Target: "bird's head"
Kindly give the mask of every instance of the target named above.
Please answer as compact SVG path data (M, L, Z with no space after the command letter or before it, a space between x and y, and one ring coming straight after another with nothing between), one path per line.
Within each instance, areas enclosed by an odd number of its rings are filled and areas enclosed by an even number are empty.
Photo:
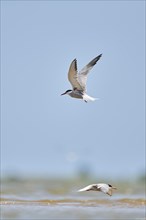
M65 95L70 93L71 92L73 91L71 90L66 90L65 92L60 95Z
M117 188L109 184L107 185L112 189L117 189Z

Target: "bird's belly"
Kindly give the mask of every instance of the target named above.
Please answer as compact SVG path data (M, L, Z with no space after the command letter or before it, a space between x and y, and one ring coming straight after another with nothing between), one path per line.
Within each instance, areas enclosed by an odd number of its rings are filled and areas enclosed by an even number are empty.
M69 95L73 98L82 99L83 98L81 94L73 93Z

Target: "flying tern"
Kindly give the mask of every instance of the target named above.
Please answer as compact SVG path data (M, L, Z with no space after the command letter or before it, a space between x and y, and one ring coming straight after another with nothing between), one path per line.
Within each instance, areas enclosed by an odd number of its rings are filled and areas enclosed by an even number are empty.
M117 189L117 188L112 186L109 184L101 183L97 183L99 184L92 184L85 187L79 190L78 191L78 192L87 191L100 191L104 193L110 195L108 196L112 196L112 191L113 189Z
M83 68L78 72L77 69L77 60L75 59L71 62L68 73L68 79L70 82L72 86L72 90L70 89L61 94L61 95L65 95L67 94L73 98L83 99L85 102L92 101L96 100L96 98L94 98L86 94L86 86L87 76L89 72L101 57L103 55L101 54L100 54L92 60Z

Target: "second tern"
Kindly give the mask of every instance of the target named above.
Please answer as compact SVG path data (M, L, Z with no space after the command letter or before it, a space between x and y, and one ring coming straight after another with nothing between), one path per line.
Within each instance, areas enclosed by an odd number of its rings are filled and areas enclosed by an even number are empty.
M104 193L110 195L108 196L112 196L112 191L113 189L117 189L118 188L111 186L113 185L103 183L99 183L97 184L92 184L85 187L79 190L78 191L78 192L87 191L100 191Z

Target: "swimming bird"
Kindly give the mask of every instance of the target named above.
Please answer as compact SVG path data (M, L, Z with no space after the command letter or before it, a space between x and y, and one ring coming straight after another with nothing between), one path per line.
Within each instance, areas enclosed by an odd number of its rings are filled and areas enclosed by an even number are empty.
M104 193L110 195L108 196L112 196L112 191L113 189L117 189L117 188L112 186L109 184L101 183L97 183L99 184L92 184L85 187L79 190L78 191L78 192L87 191L100 191Z
M92 101L96 100L96 98L94 98L86 94L86 86L87 76L89 72L101 57L103 55L101 54L100 54L92 60L83 68L78 72L77 71L77 60L75 59L71 62L68 73L68 79L70 82L72 86L72 90L70 89L60 95L65 95L67 94L73 98L83 99L85 102Z

